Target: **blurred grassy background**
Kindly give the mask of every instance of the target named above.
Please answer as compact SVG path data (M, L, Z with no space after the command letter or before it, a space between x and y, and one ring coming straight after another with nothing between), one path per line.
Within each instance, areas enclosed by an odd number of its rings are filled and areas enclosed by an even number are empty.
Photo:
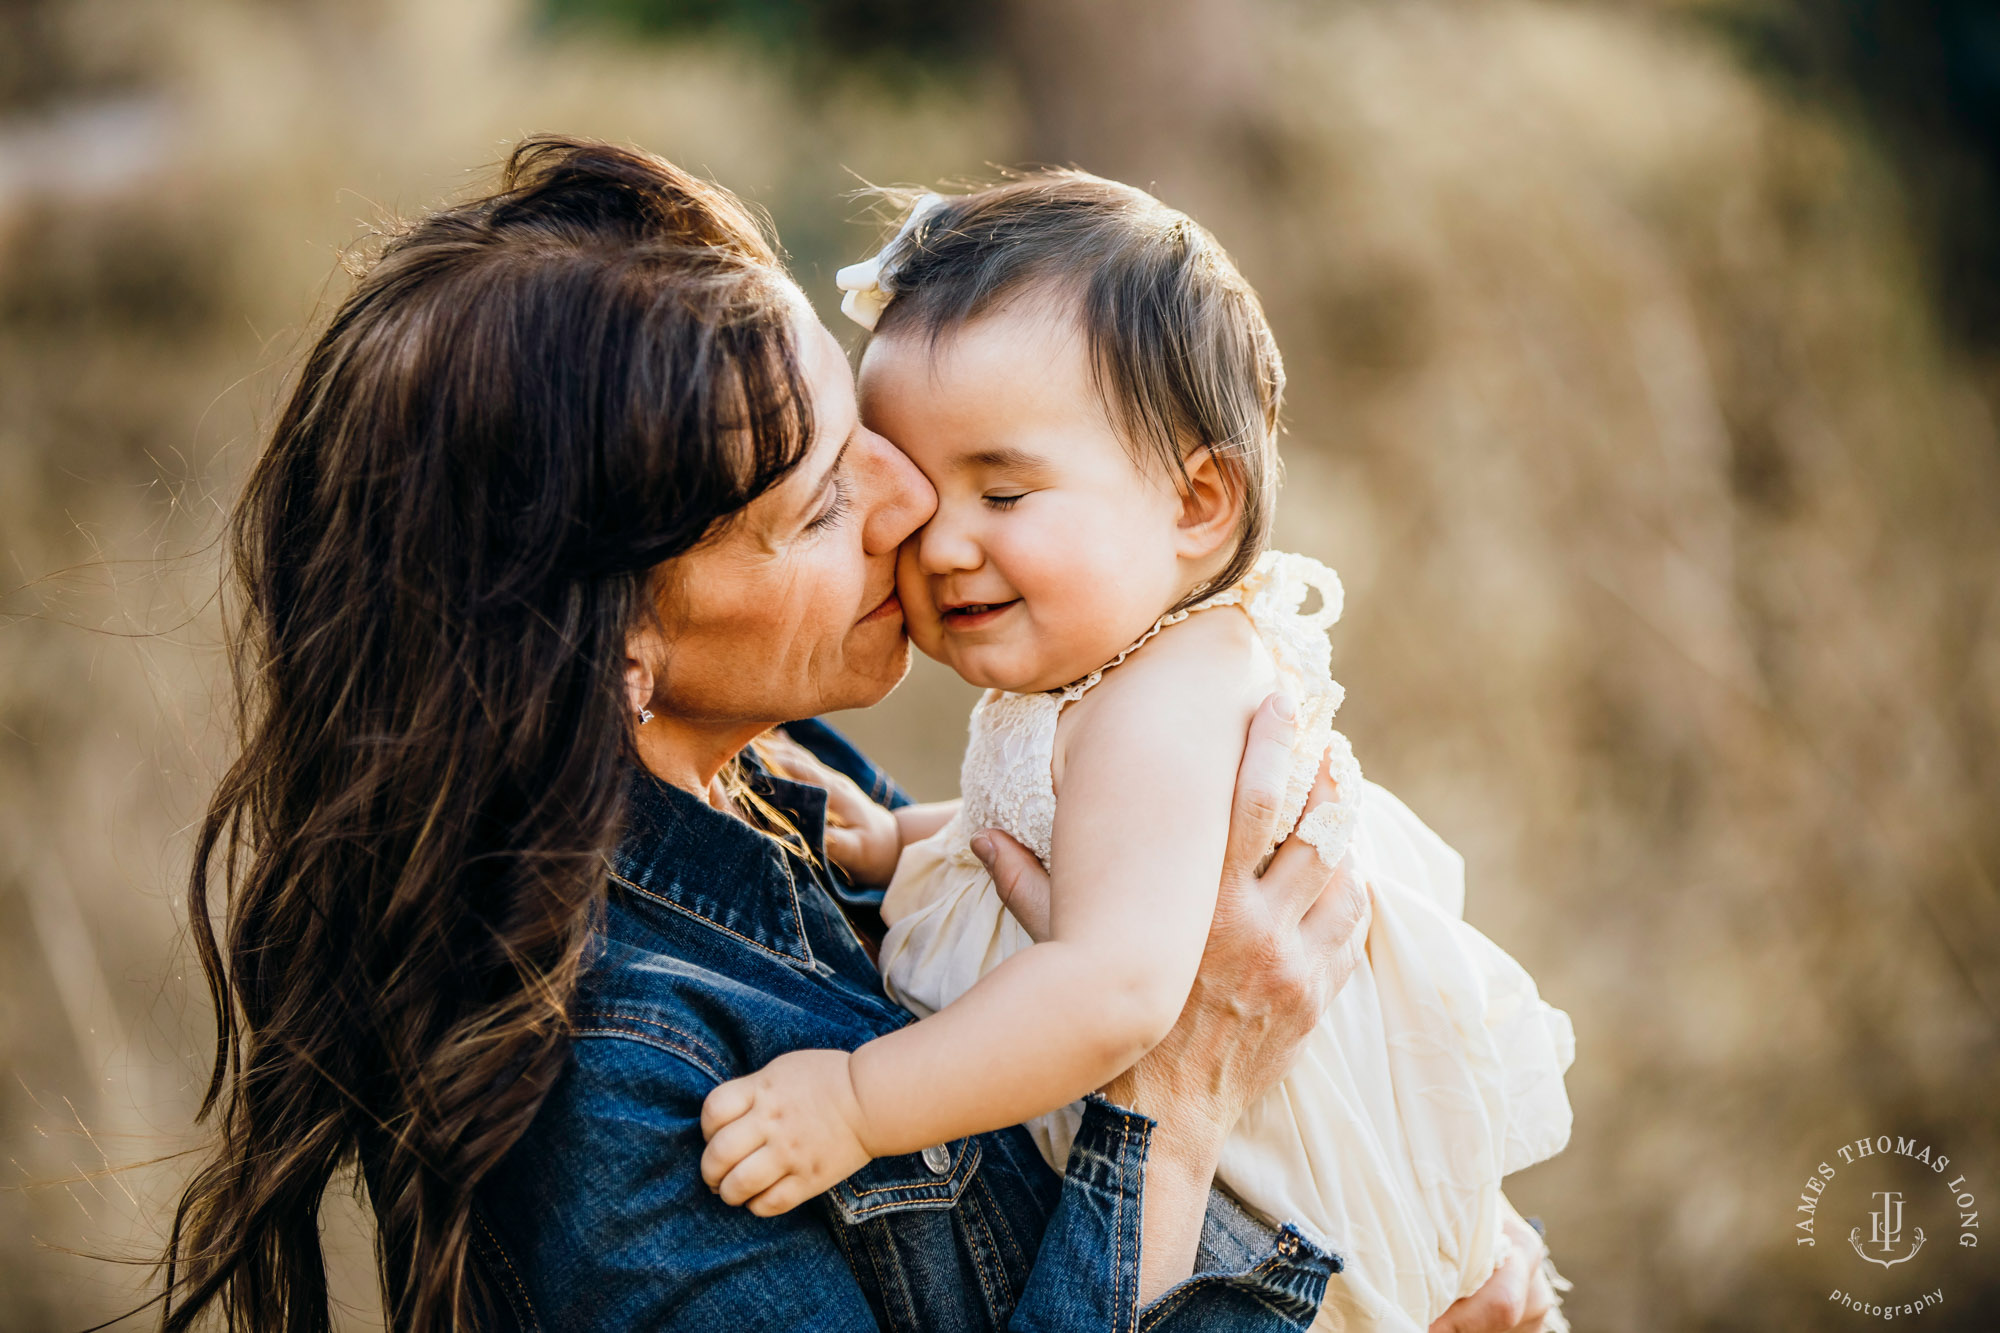
M860 179L929 182L1023 160L1070 162L1149 186L1211 225L1266 297L1292 376L1281 542L1335 563L1351 589L1335 649L1358 753L1469 858L1469 916L1523 960L1578 1026L1574 1144L1510 1191L1549 1222L1580 1330L1844 1328L1824 1293L1857 1275L1790 1239L1798 1186L1836 1144L1887 1131L1935 1142L2000 1206L2000 366L2000 18L1972 0L1097 0L0 0L0 1034L0 1331L72 1330L129 1304L145 1275L67 1252L150 1253L178 1165L101 1172L185 1146L208 1024L185 969L177 894L190 823L226 746L211 540L302 338L339 281L336 254L377 218L471 187L519 134L547 128L633 141L711 174L771 210L803 282L828 314L831 270L870 247L841 193ZM968 691L921 662L908 686L850 727L926 796L952 791ZM1926 1255L1948 1297L1927 1328L2000 1328L2000 1274L1992 1250ZM352 1327L370 1326L365 1237L346 1202L329 1209Z

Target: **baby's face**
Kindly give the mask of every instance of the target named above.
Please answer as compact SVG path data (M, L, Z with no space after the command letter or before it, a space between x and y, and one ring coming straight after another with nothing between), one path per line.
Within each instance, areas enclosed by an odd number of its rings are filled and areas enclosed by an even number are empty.
M879 338L867 349L859 379L862 418L911 457L936 488L939 504L932 520L902 546L897 587L913 642L974 684L1020 692L1058 688L1097 668L1145 631L1182 594L1186 575L1175 540L1183 505L1170 479L1138 466L1114 430L1091 382L1084 336L1044 301L1031 298L965 326L934 349L920 333Z

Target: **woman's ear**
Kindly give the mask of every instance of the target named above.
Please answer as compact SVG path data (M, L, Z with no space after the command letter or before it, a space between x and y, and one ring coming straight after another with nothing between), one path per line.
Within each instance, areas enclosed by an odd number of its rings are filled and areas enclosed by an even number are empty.
M1178 528L1179 555L1200 561L1214 555L1237 537L1244 499L1231 474L1219 462L1212 447L1204 444L1187 455L1183 462L1185 479L1181 487L1182 510Z
M651 627L629 633L626 643L623 674L628 710L641 725L650 717L658 683L653 663L658 660L659 636Z

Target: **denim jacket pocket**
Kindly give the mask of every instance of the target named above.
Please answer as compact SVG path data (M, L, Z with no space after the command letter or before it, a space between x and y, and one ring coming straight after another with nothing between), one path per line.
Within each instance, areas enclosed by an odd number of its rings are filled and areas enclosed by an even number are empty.
M828 1199L842 1222L853 1225L887 1213L944 1210L954 1207L977 1171L982 1153L977 1138L964 1138L918 1153L876 1159L828 1191Z

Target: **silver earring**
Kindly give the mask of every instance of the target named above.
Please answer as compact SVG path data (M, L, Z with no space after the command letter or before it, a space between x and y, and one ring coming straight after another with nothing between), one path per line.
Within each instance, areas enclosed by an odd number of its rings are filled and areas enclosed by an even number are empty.
M653 720L654 713L649 709L642 706L638 710L638 717L640 725L644 725Z

